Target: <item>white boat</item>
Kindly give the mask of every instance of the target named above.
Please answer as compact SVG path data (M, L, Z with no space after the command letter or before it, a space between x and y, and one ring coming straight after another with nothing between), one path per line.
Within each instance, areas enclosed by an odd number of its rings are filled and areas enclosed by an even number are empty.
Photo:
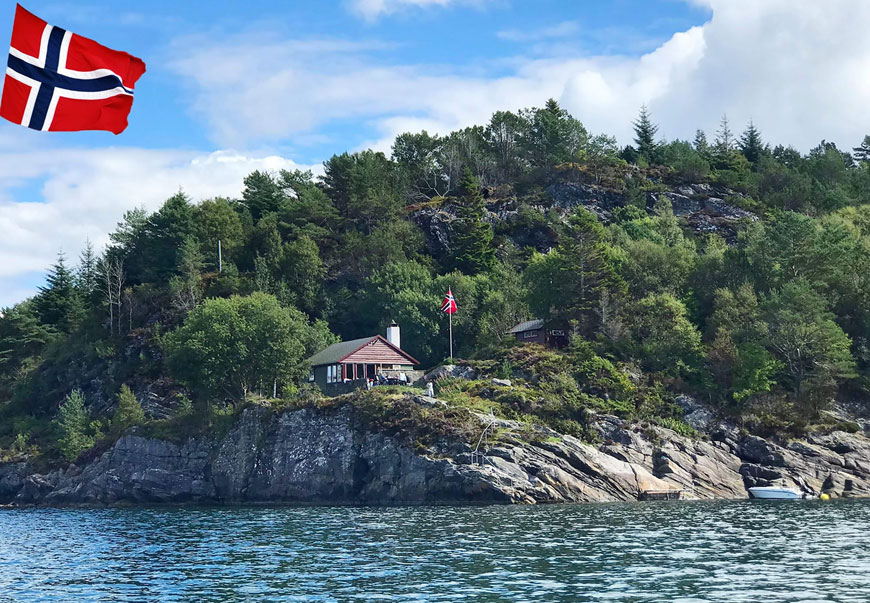
M761 499L771 499L790 500L806 498L809 496L797 490L790 488L770 486L764 487L750 487L748 490L752 498Z

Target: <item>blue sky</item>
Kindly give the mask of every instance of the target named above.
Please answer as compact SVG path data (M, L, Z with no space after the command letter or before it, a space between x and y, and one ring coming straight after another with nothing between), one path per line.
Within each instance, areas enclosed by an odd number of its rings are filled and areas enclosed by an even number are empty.
M120 10L117 2L44 2L36 0L22 5L47 21L145 59L149 70L139 83L130 126L120 139L105 133L54 134L51 143L95 146L120 144L148 148L214 149L226 143L212 126L193 111L189 84L179 75L175 62L184 56L186 44L197 45L202 38L216 42L225 37L263 36L304 42L355 41L361 46L353 54L372 58L385 66L426 65L433 71L494 77L512 74L517 60L532 57L544 58L610 54L640 55L654 49L674 34L706 21L710 10L671 0L618 0L611 2L585 2L557 0L438 4L401 8L395 12L367 15L354 8L354 2L199 1L130 3ZM375 124L363 120L334 118L288 136L283 132L246 139L243 143L285 153L300 163L317 163L337 151L353 148L378 136ZM7 2L8 9L0 13L0 40L9 40L15 3ZM306 92L289 87L284 94L295 95Z
M870 26L870 2L795 3L785 0L621 0L594 2L554 0L347 0L340 2L211 1L67 2L33 0L23 6L49 22L145 59L149 69L139 82L129 127L125 133L37 133L4 121L0 125L0 308L32 294L60 248L74 258L87 237L100 247L125 210L138 206L154 209L181 188L196 200L221 194L238 195L243 175L255 169L313 168L333 153L370 147L388 152L392 138L402 131L426 129L437 133L485 121L494 110L539 105L554 96L592 131L615 135L623 145L631 140L630 124L642 102L649 105L664 137L691 138L698 127L712 134L726 111L735 131L752 119L769 138L806 150L823 138L854 147L869 130L866 108L870 102ZM9 40L15 2L0 1L0 41Z

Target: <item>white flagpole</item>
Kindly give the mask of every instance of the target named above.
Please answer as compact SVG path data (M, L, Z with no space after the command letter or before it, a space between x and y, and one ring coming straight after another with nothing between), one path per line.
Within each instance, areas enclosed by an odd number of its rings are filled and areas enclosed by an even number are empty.
M449 346L450 352L450 361L452 365L453 360L453 356L452 333L452 311L449 314L449 334L450 348Z

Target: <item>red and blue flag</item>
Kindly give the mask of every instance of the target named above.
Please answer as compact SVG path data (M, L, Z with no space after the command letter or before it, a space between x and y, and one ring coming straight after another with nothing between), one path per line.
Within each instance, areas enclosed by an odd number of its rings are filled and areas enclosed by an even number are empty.
M441 307L441 311L448 314L453 314L457 312L457 305L451 290L450 287L442 303Z
M110 49L92 40L51 25L17 5L13 28L11 45L0 106L0 117L35 130L54 131L107 130L119 135L127 126L128 116L132 106L135 83L145 71L145 62L127 53Z

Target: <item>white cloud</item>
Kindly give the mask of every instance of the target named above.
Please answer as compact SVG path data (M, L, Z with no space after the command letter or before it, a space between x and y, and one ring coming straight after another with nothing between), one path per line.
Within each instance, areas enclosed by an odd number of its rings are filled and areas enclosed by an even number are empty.
M352 12L368 21L373 21L383 16L403 11L410 11L436 7L443 8L452 5L482 5L489 0L348 0L348 4Z
M354 122L368 126L370 141L347 137L333 149L336 153L364 143L386 151L397 133L425 129L436 133L487 121L493 111L539 105L554 96L592 131L615 134L623 145L632 139L631 123L642 103L648 104L663 136L691 138L699 126L711 134L726 111L736 132L752 118L768 140L807 150L826 137L845 149L857 145L870 130L867 108L870 104L870 2L829 1L820 3L785 0L690 0L713 11L708 23L679 33L642 56L511 57L497 64L498 76L489 75L486 65L446 66L387 60L389 45L368 41L286 39L260 33L180 40L172 68L191 84L191 109L205 120L219 148L249 148L256 143L322 136L328 127ZM100 242L126 209L142 203L152 209L181 186L195 198L238 192L243 176L256 168L285 165L286 159L227 153L212 155L173 151L146 151L130 149L48 151L23 145L16 131L0 129L0 292L13 287L12 275L45 268L60 246L75 254L86 236ZM371 0L354 4L374 17L400 9L449 4L449 0ZM15 186L27 186L35 179L46 179L42 192L46 203L17 203Z
M228 151L221 151L208 154L182 151L145 150L132 148L82 149L34 149L19 153L0 148L0 285L0 306L19 300L34 290L21 285L21 277L31 272L44 270L55 260L57 252L62 248L74 262L87 237L99 248L107 242L109 234L126 210L141 206L153 211L180 188L194 200L220 196L240 196L243 177L252 171L306 168L279 156L254 156ZM41 182L41 202L13 201L13 186L26 185Z
M496 35L499 39L514 42L524 42L567 37L573 36L579 32L579 24L575 21L565 21L555 25L538 29L511 29L498 31Z
M768 139L808 149L824 137L844 147L855 145L870 128L866 115L870 99L870 3L839 0L817 3L782 0L691 0L713 11L709 22L679 33L643 56L585 56L541 58L511 58L499 64L499 76L487 76L486 66L449 66L391 62L372 53L372 44L293 40L251 35L222 39L219 44L203 41L173 66L193 87L193 110L205 118L220 145L243 146L253 140L278 140L312 131L326 124L350 120L365 123L380 134L374 142L385 149L392 135L417 123L437 132L485 121L493 111L542 104L550 96L557 98L593 131L615 134L623 144L632 139L631 124L641 104L648 104L664 136L688 138L698 127L712 132L725 112L738 132L752 118ZM357 4L374 15L396 9L400 4L383 0ZM571 22L554 27L550 34L559 34L571 29ZM448 0L407 0L414 3L442 3ZM360 141L346 141L346 147L355 147ZM545 35L549 32L530 32L526 35Z

